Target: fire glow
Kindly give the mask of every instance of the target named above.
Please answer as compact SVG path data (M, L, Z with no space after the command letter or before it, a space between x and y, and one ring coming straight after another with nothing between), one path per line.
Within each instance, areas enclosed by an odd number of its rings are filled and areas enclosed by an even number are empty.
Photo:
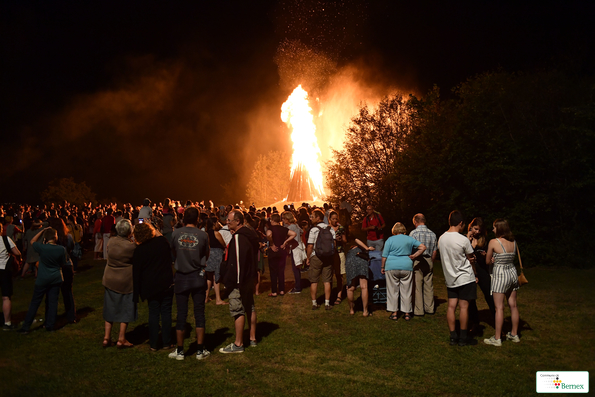
M293 144L293 152L291 164L291 173L292 185L301 186L297 188L298 192L292 194L292 187L288 196L289 201L306 200L312 198L316 200L324 195L322 172L319 160L321 153L315 133L316 129L313 118L312 111L308 101L308 94L299 84L294 90L287 100L282 106L281 118L291 130L291 137ZM299 173L299 181L294 184L296 173Z

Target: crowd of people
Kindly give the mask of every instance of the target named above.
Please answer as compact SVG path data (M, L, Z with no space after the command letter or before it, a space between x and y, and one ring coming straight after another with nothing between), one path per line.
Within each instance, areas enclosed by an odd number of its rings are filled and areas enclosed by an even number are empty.
M302 293L302 273L307 271L312 308L330 310L347 298L350 315L356 314L355 291L360 287L363 317L372 316L369 281L376 282L370 269L371 257L381 257L381 271L386 283L386 307L391 321L398 321L400 311L404 320L435 313L433 267L439 251L448 293L447 321L451 345L465 346L474 342L469 330L480 323L476 302L478 284L494 319L495 335L483 342L501 347L505 301L510 305L512 328L505 338L518 343L519 314L516 305L517 275L514 263L516 243L507 221L500 218L493 223L495 238L488 243L485 225L481 218L475 218L464 232L465 222L459 210L449 214L449 230L439 238L428 228L423 214L416 214L412 221L414 228L408 235L404 223L396 223L389 238L384 237L385 221L372 205L367 206L361 228L366 240L354 238L350 233L352 207L345 201L335 206L285 205L283 209L237 205L216 206L211 202L181 202L168 199L158 204L146 198L140 206L110 204L94 206L90 203L79 208L67 202L46 206L0 205L3 241L0 247L0 271L5 331L14 329L11 319L12 279L34 275L36 281L28 312L18 332L28 334L42 300L46 298L44 329L51 332L55 328L59 295L62 294L68 323L77 323L72 284L85 245L94 250L94 260L107 260L103 277L105 333L102 347L111 347L113 322L120 324L115 345L119 348L134 347L126 338L127 325L138 318L138 304L147 300L149 312L149 341L151 350L172 349L169 358L184 360L184 341L189 299L193 301L195 327L198 349L195 357L200 360L211 355L205 347L205 307L213 287L216 305L227 305L234 322L235 341L220 349L220 353L240 353L244 351L243 331L247 322L249 329L249 347L257 347L255 295L262 293L261 278L268 266L271 285L270 298ZM176 337L172 341L171 328L174 296L177 308ZM293 287L288 290L284 272L289 261L294 278ZM324 299L318 300L317 291L320 280L323 284ZM460 309L458 333L455 315L457 305Z

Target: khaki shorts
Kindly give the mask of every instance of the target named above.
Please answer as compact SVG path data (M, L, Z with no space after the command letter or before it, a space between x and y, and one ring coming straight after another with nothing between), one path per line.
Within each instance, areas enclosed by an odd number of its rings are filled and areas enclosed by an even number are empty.
M314 255L310 259L309 279L310 283L318 283L320 277L322 274L322 283L331 283L333 275L333 257L321 259Z
M247 291L242 295L239 289L235 288L228 296L229 300L230 315L235 318L239 316L245 316L246 312L245 307L251 307L251 312L255 312L254 298L253 294Z

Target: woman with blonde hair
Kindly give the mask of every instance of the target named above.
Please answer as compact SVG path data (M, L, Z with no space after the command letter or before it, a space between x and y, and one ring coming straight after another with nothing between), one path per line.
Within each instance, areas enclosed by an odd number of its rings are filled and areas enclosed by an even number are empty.
M301 234L303 233L302 229L298 226L295 217L291 211L286 211L282 213L283 225L296 234L294 238L290 243L290 255L292 263L292 269L295 281L294 286L289 292L289 294L297 294L301 293L301 275L300 268L306 259L305 247L302 241Z
M504 317L504 303L507 299L511 312L512 330L506 334L506 339L515 342L520 342L518 334L519 319L520 317L516 302L518 286L518 277L514 263L517 247L515 238L511 231L507 220L503 219L498 219L494 221L493 228L496 238L489 242L486 258L487 263L494 264L491 287L491 291L496 309L495 320L495 335L488 339L484 339L484 343L495 346L501 346L501 336Z
M407 322L411 319L412 305L412 300L413 260L424 253L426 246L412 237L406 235L406 228L402 223L398 222L392 228L393 235L388 239L384 245L382 256L381 273L386 274L387 294L387 311L392 312L388 319L396 321L398 317L399 302L401 311L405 313L404 317ZM418 251L412 254L414 248Z

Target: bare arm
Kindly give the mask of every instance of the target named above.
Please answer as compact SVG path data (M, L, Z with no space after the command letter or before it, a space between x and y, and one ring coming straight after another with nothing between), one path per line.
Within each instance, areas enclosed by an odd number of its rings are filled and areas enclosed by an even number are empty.
M426 246L424 244L420 244L416 253L409 256L410 259L413 260L422 255L425 250L426 250Z
M40 237L43 232L47 229L49 229L49 227L42 229L30 240L31 245L36 242Z
M493 241L494 243L494 239L489 242L488 249L486 256L486 263L488 264L492 264L493 262L494 246Z
M306 259L307 265L310 265L310 257L312 253L313 249L313 244L307 244L306 252L307 256L307 261Z
M297 235L298 234L291 230L288 230L288 237L284 242L281 247L283 249L285 249L286 245L290 240L294 239Z
M387 258L386 257L382 257L381 272L383 274L385 274L385 267Z
M355 242L362 248L369 251L375 250L375 248L370 246L370 247L365 244L360 240L359 239L355 239Z
M437 253L437 251L434 251L432 254L431 258L432 262L436 261Z
M225 247L226 245L224 240L220 232L216 231L215 230L214 234L217 240L218 241Z
M476 268L476 259L474 254L467 254L466 256L471 264L475 277L476 283L478 283L478 280Z

